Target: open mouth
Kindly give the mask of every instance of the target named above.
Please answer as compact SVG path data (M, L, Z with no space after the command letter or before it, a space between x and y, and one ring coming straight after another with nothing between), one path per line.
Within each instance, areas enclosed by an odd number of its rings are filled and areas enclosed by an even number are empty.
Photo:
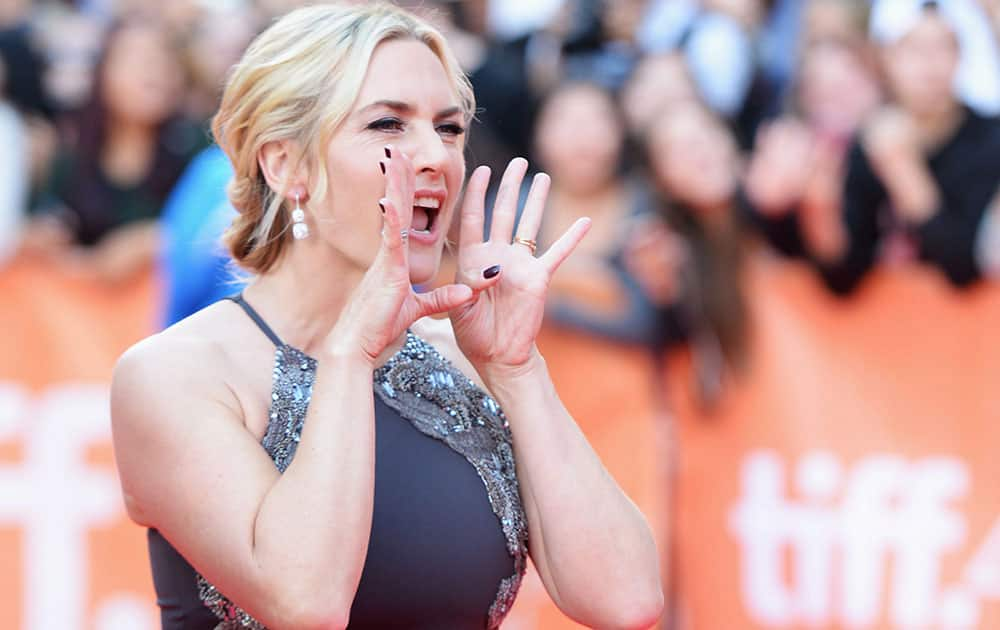
M419 197L414 199L413 214L411 228L412 231L429 233L433 230L440 212L441 200L431 197Z

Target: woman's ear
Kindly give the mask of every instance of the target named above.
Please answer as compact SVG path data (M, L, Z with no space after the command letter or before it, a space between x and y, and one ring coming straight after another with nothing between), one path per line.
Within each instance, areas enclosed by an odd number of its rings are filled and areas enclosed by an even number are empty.
M277 140L265 143L261 148L258 154L258 166L268 185L277 195L286 196L293 190L305 188L308 174L303 165L303 160L299 159L295 144L288 140Z

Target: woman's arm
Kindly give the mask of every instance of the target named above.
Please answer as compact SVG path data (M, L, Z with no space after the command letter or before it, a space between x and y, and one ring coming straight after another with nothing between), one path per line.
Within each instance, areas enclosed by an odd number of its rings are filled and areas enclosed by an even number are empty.
M476 299L450 312L458 347L502 405L513 429L518 474L529 526L529 551L552 598L567 615L589 626L600 628L639 628L654 623L663 607L655 542L642 516L610 477L557 396L534 342L540 328L550 278L585 235L590 221L581 218L537 258L531 243L537 233L550 181L544 173L535 177L515 239L513 231L518 191L528 163L519 158L512 161L500 183L488 242L483 242L483 201L490 171L480 166L468 182L463 209L458 259L459 279L476 291ZM501 271L486 278L476 271L496 262Z
M535 350L531 359L516 371L481 371L484 381L506 413L513 435L518 476L529 527L529 551L545 586L559 608L570 617L592 628L646 628L657 622L663 607L663 595L660 584L658 554L652 533L643 515L610 475L557 395L542 356Z
M878 222L878 210L886 198L886 191L875 176L862 146L856 143L849 152L847 160L847 173L844 185L842 203L842 218L845 238L844 249L839 256L816 261L821 274L829 287L837 293L845 295L851 293L875 263L880 233Z
M331 353L320 358L313 395L296 457L282 475L243 423L237 399L218 382L220 362L212 359L213 347L190 341L163 343L151 340L131 349L117 364L112 387L112 424L117 462L130 515L140 524L157 528L208 581L269 628L314 628L345 627L366 554L372 512L374 465L374 431L371 364L359 356Z

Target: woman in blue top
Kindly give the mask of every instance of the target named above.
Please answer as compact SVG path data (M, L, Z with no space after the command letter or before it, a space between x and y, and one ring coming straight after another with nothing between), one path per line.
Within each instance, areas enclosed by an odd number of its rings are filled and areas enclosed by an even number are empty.
M569 616L590 627L648 627L663 607L656 551L647 523L605 470L557 396L535 343L550 277L584 235L590 222L582 218L536 258L534 241L550 180L537 175L515 235L517 193L528 163L514 159L501 181L488 241L483 239L483 199L491 173L481 166L471 176L464 194L456 283L419 295L411 287L433 279L464 181L464 132L475 110L472 92L442 37L426 23L389 4L321 5L294 11L258 37L231 74L213 132L234 166L229 196L238 213L225 238L235 260L255 276L241 295L213 304L128 350L116 368L112 390L112 417L117 460L130 517L149 528L150 556L164 628L497 628L515 598L529 555L553 599Z

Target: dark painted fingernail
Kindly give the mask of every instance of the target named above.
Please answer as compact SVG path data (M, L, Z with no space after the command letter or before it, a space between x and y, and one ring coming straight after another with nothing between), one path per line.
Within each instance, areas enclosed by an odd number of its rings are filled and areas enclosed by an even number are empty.
M387 158L391 158L392 157L390 149L387 145L385 148L384 146L384 151Z
M379 201L378 204L382 213L384 214L386 211L385 207L382 201Z
M379 164L380 169L383 174L386 174L386 169L385 165L383 161L380 161Z
M486 279L491 279L499 274L501 269L500 265L495 265L488 268L483 271L483 277Z

